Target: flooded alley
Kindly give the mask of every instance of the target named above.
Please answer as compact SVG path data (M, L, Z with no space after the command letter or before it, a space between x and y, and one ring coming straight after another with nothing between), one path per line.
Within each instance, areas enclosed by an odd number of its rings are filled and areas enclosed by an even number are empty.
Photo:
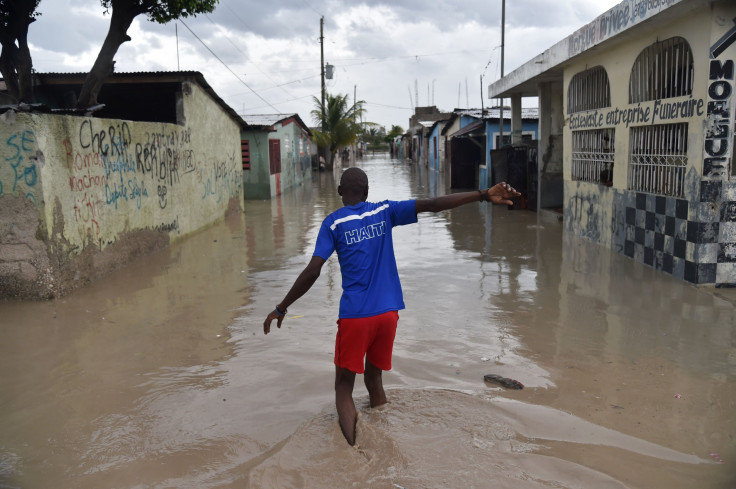
M370 410L361 378L355 384L359 415L357 449L347 445L340 432L333 402L335 324L341 291L339 264L333 254L312 290L290 307L282 328L263 336L263 319L281 299L310 258L322 219L340 205L336 173L314 173L314 182L270 201L246 201L245 211L60 299L44 302L0 302L0 488L475 488L600 488L735 489L736 483L736 296L732 290L695 287L597 245L565 234L556 218L479 203L432 215L421 215L417 224L394 229L395 250L407 308L400 313L392 371L383 374L390 404ZM450 192L445 178L420 166L378 154L359 163L370 179L369 201L432 197ZM508 390L482 381L485 373L513 378L524 384L524 390Z

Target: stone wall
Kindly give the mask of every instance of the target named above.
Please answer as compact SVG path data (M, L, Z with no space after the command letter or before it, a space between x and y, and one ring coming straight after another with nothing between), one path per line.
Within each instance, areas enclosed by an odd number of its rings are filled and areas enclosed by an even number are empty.
M139 256L160 248L223 217L226 211L241 208L242 190L239 125L196 84L185 82L179 101L180 125L57 115L7 112L0 116L0 297L48 298L60 295L102 276Z

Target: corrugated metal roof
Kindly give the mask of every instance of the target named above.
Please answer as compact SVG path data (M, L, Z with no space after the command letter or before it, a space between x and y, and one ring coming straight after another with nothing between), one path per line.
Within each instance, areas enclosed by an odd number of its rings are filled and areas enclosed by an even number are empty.
M242 128L246 122L221 98L207 82L201 72L195 71L158 71L156 72L114 72L106 79L104 83L147 83L181 81L194 79ZM88 72L70 72L66 73L56 72L33 73L34 85L53 84L59 82L63 83L82 84Z
M295 119L300 126L311 136L313 131L303 122L297 113L291 113L289 114L257 114L243 115L242 117L249 126L262 129L269 128L288 119Z
M477 118L494 119L499 119L499 108L482 109L455 109L454 113L461 116L468 116ZM538 119L538 108L521 108L521 116L523 120L533 120ZM503 115L504 119L511 119L511 109L504 109Z
M459 137L465 135L471 135L470 133L480 130L483 131L479 134L485 134L485 121L481 120L477 120L470 124L450 135L449 137Z
M258 126L271 126L276 124L284 120L294 116L294 114L246 114L241 116L249 125Z

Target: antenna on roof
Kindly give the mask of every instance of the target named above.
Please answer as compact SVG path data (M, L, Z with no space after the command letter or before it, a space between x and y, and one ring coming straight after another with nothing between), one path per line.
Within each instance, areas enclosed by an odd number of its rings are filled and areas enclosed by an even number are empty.
M465 83L466 101L466 108L469 109L469 100L468 89L467 76L465 79Z
M175 23L176 44L177 60L177 71L180 71L179 58L179 52L178 33L178 23Z

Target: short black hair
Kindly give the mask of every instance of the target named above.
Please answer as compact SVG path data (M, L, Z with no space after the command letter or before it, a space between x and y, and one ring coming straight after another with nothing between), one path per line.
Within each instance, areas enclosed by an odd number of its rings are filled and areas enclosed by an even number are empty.
M344 193L351 193L362 194L368 187L368 177L362 169L356 167L352 167L345 170L342 175L340 181L340 185Z

